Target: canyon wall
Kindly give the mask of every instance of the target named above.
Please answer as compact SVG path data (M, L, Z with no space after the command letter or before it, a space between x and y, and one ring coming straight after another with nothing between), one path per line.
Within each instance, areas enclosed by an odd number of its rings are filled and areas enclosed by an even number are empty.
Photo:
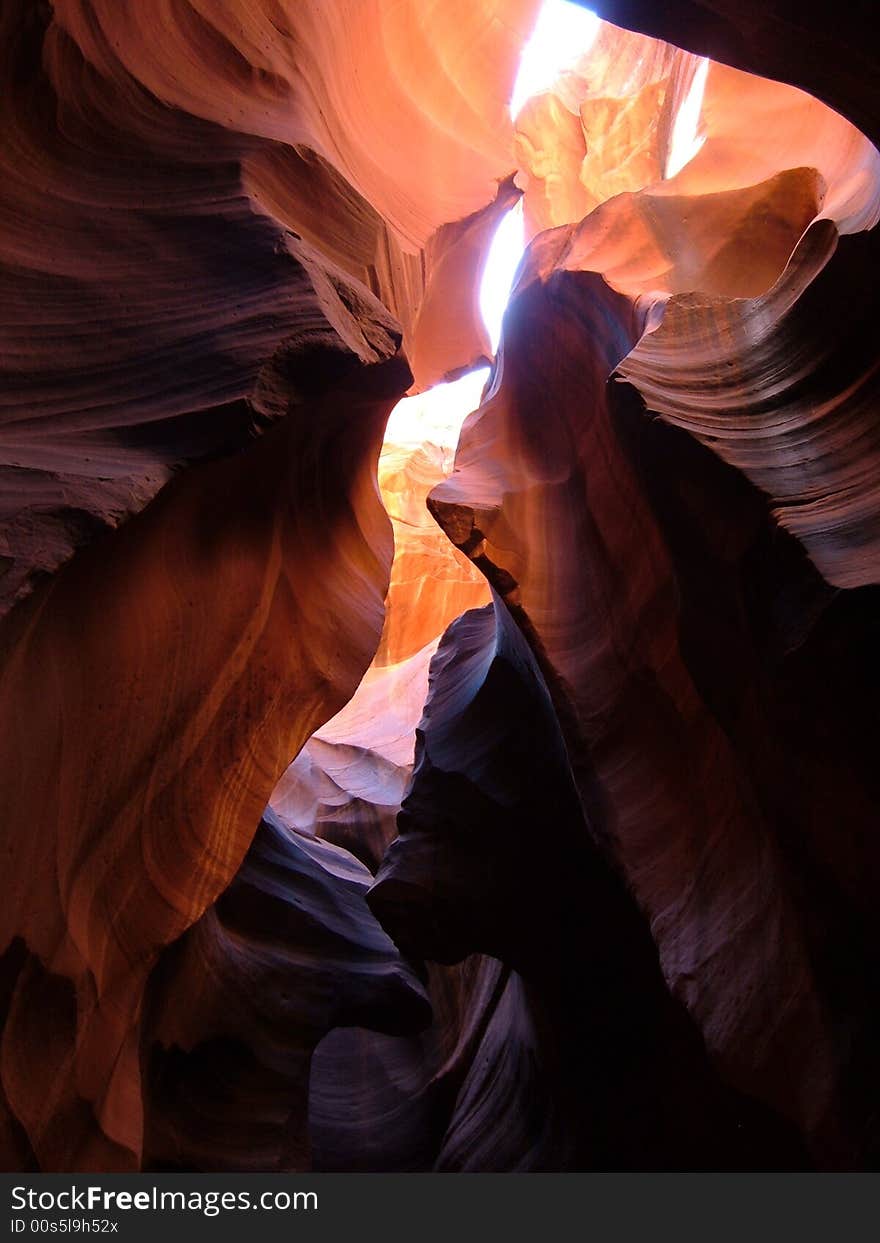
M0 926L0 1166L42 1170L275 1170L872 1169L879 1159L877 782L880 523L876 260L880 178L870 33L862 6L837 14L741 0L654 5L606 0L595 45L512 120L507 106L537 0L321 0L321 4L8 0L2 12L4 70L0 250L4 392L0 416L0 839L6 888ZM481 269L497 223L521 197L528 241L495 356L478 308ZM434 384L492 364L481 397L443 432L399 416ZM676 121L698 85L703 100L683 165Z

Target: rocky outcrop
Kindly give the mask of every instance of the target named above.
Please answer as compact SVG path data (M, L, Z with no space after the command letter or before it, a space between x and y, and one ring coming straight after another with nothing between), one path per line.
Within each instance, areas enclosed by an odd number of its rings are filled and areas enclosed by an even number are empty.
M880 200L880 130L862 5L829 14L748 0L595 1L604 23L590 52L509 118L518 55L539 11L537 0L156 1L9 0L0 19L4 76L0 251L4 395L0 416L0 844L7 878L0 924L0 1164L9 1169L537 1170L660 1168L872 1169L878 1162L876 647L880 569L875 258ZM496 223L519 199L529 241L496 353L477 312L482 268ZM472 408L424 422L440 382L467 374Z
M147 1168L289 1170L310 1169L307 1104L312 1050L330 1029L353 1026L399 1034L427 1026L431 1013L422 985L369 912L364 897L372 875L348 853L313 836L296 833L269 811L262 821L241 870L219 900L159 962L150 983L144 1033L147 1111L144 1162Z
M557 230L537 238L507 314L502 352L486 402L464 428L454 474L431 494L429 505L451 537L485 572L529 639L552 694L586 817L612 866L620 870L649 920L667 983L695 1018L726 1081L796 1123L822 1163L863 1161L871 1149L869 1104L855 1105L851 1084L862 1075L863 1100L873 1099L873 1074L848 1037L837 1039L843 1015L859 1011L862 1037L871 1028L868 888L853 899L854 867L867 879L877 865L862 828L876 814L862 759L850 753L852 806L817 825L814 807L848 804L840 789L840 746L823 755L826 726L813 716L815 681L807 672L811 652L825 651L828 624L840 637L851 625L853 649L829 684L821 719L847 734L850 713L872 733L870 691L853 685L850 661L874 667L862 635L877 604L871 593L841 599L775 523L770 503L695 441L649 419L634 390L609 380L617 371L639 383L660 343L686 360L694 307L705 304L731 315L751 310L743 281L773 281L773 266L785 272L760 299L765 332L785 332L767 313L777 286L790 278L786 258L816 208L814 175L792 172L788 181L689 202L690 247L678 249L677 265L649 264L646 244L636 274L648 289L667 290L670 301L640 292L628 267L600 276L601 264L627 255L616 232L595 222L603 212L625 225L630 239L648 221L662 256L664 214L623 195L574 230ZM853 900L847 936L861 947L845 998L823 972L840 913ZM797 786L798 755L811 754L810 800L770 793L766 764L769 753ZM758 200L762 223L773 209L778 250L766 249L753 268L748 225ZM701 249L702 225L719 211L726 215L729 250ZM760 363L741 338L724 372ZM692 401L711 404L716 428L726 428L723 406L695 384ZM678 295L680 280L712 288L712 294ZM827 222L806 233L801 252L827 233ZM830 869L824 897L812 890L821 869ZM867 579L872 563L864 544L856 558ZM782 351L774 355L780 375L794 360ZM699 436L727 458L718 436ZM600 271L574 270L586 259Z
M396 818L412 768L416 731L427 693L428 667L444 628L463 611L488 599L486 581L465 555L453 546L433 520L426 507L428 492L451 472L454 444L442 443L444 430L453 437L461 415L453 411L449 427L437 426L435 440L405 442L408 427L423 435L424 423L418 414L426 399L416 396L404 399L393 412L378 464L379 486L394 534L394 554L385 602L385 620L375 657L350 702L311 737L274 789L270 803L289 824L345 846L375 871L386 847L396 834ZM394 443L394 432L405 443Z
M49 1164L78 1161L80 1134L67 1134L55 1150L60 1114L82 1101L93 1107L102 1133L136 1156L140 1145L137 1103L137 1021L144 980L160 949L182 933L226 887L241 861L275 782L301 744L354 690L379 639L392 536L372 481L385 417L409 372L394 355L363 378L303 404L240 455L193 469L169 485L145 512L84 552L6 622L0 711L17 725L8 738L0 799L14 870L3 911L4 941L22 935L39 974L50 970L77 994L71 1044L25 1038L20 1026L32 1003L28 971L19 976L3 1037L1 1070L13 1107ZM31 1105L27 1086L35 1077L55 1083L60 1099L43 1095ZM346 433L347 455L338 453L340 433L357 425L360 447Z
M478 951L499 957L516 972L498 1003L498 1027L488 1024L482 1051L462 1085L438 1161L438 1168L745 1168L786 1166L803 1158L789 1128L727 1091L710 1069L696 1027L667 990L649 928L624 884L600 852L596 834L585 820L551 699L528 645L508 610L496 599L494 607L467 614L449 629L435 657L413 779L399 818L400 836L387 853L368 902L403 949L439 962L454 962ZM500 1146L495 1132L499 1115L516 1119ZM525 1039L531 1047L532 1073L526 1072L520 1049Z
M590 0L590 7L600 18L625 28L674 43L680 48L764 77L802 88L843 114L876 143L880 138L876 97L869 85L877 66L876 43L870 38L867 10L854 5L831 15L822 5L802 4L796 9L778 2L760 3L756 0L677 0L660 8L649 0Z
M22 600L3 623L0 709L8 742L0 785L4 852L12 866L0 934L8 975L0 1065L11 1165L25 1153L45 1168L129 1168L141 1161L143 1101L138 1056L143 989L160 953L210 908L237 873L276 781L307 739L349 699L377 650L393 535L374 482L385 419L413 378L400 351L403 330L376 295L410 324L424 285L418 249L438 225L490 204L511 168L511 131L504 110L514 57L535 5L464 6L447 28L408 5L291 7L286 29L272 5L202 16L195 6L166 5L145 14L107 4L6 5L3 287L7 403L2 430L4 605ZM450 40L497 64L498 78L474 80L447 69ZM409 141L396 180L383 165L389 127L397 134L404 116ZM415 74L400 63L415 41L422 49ZM365 147L363 121L374 136L373 155Z

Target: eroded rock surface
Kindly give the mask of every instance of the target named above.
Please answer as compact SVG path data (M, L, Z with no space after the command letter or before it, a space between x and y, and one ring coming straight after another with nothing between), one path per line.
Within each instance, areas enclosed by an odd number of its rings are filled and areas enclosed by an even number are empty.
M828 11L771 2L595 0L603 22L591 50L511 117L507 103L538 0L157 1L9 0L0 19L4 80L0 199L3 403L0 409L0 843L6 880L0 924L0 1164L7 1169L346 1170L871 1169L879 1162L877 774L880 522L876 259L880 190L874 32L863 4ZM483 266L496 224L520 198L528 242L496 355L477 310ZM491 364L483 395L442 430L403 421L398 401L429 401L429 386Z

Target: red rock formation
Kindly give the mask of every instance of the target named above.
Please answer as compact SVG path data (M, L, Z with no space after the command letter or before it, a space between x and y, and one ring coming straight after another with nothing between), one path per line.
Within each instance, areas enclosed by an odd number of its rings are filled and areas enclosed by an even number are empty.
M697 195L749 187L791 168L808 167L817 169L827 189L822 215L835 220L844 233L872 227L880 213L878 152L850 122L801 90L717 64L706 64L698 126L699 140L688 145L684 167L670 176L670 157L679 158L676 120L699 73L699 59L676 48L604 25L594 46L574 70L563 77L554 90L532 99L516 119L516 145L525 192L526 219L530 235L556 225L576 222L618 194L650 188L653 196Z
M6 621L0 703L8 746L0 802L13 875L1 933L9 977L0 1063L12 1164L29 1152L45 1168L125 1168L141 1159L142 1106L137 1047L144 983L160 952L211 905L235 875L277 778L308 737L351 696L378 643L392 547L374 481L384 419L412 377L397 354L401 332L359 277L401 309L417 301L420 279L402 255L437 225L488 203L510 168L510 129L503 112L518 36L534 4L505 4L503 23L468 3L444 35L412 5L337 6L327 27L277 29L268 11L216 10L214 26L187 5L125 14L112 6L60 3L52 11L16 3L5 7L4 48L9 67L3 195L10 224L3 235L11 405L4 420L6 604L16 599L79 546L159 495L144 513L82 552ZM320 224L303 203L272 214L294 180L338 188L343 170L349 193ZM452 39L490 59L498 77L451 79L443 66ZM364 120L381 154L404 116L412 150L403 152L396 185L362 142ZM351 50L378 69L359 99L339 76ZM219 456L167 483L172 467ZM416 43L423 50L408 78L402 57ZM383 47L399 75L393 101ZM316 13L299 8L289 16L309 25ZM432 175L411 179L415 160ZM50 1002L58 1021L39 1023ZM285 144L311 142L315 155Z
M1 799L11 834L25 808L30 832L13 838L15 870L3 909L4 945L13 934L24 938L33 965L19 976L3 1038L1 1070L7 1094L42 1161L50 1165L112 1158L83 1153L84 1137L61 1126L58 1114L91 1105L104 1136L137 1156L140 1146L136 1080L137 1021L143 984L159 950L183 931L223 891L239 865L276 779L304 740L352 694L378 640L391 550L390 530L372 481L384 418L409 373L395 357L372 368L373 378L342 380L300 406L243 454L192 470L169 486L144 513L84 552L8 620L3 637L2 714L17 725L8 738ZM73 1048L23 1035L33 972L77 986ZM31 1102L28 1088L35 1076L55 1083L58 1094ZM278 362L295 384L296 356ZM394 352L395 339L386 333L385 350ZM320 576L320 594L309 587Z
M786 568L783 576L803 577L810 611L793 636L785 609L775 625L778 646L749 698L745 691L756 572L744 567L767 516L760 507L724 510L737 491L710 456L664 459L668 491L658 503L647 420L627 428L623 390L606 382L618 366L656 409L662 344L673 366L695 366L701 342L710 375L767 374L770 358L785 375L785 321L773 320L775 290L804 291L808 277L794 284L786 261L818 208L815 173L794 171L755 188L678 201L645 193L614 199L577 226L536 238L507 315L501 358L487 400L464 429L453 475L428 502L449 536L482 567L528 635L551 687L588 821L649 917L666 979L699 1023L714 1061L730 1083L796 1122L822 1162L862 1160L866 1114L850 1105L851 1050L834 1036L840 1006L870 1012L862 974L844 1002L817 964L828 948L809 931L810 904L801 879L826 855L806 807L782 809L769 790L738 713L752 711L755 734L792 756L776 698L813 694L805 685L788 686L787 649L807 644L830 596L817 574ZM839 486L814 519L822 533L841 529L827 516L847 500L861 541L857 554L845 528L837 539L866 580L875 576L870 514ZM732 610L716 644L685 629L689 585L702 601L707 585L733 574L725 590ZM730 461L723 437L742 415L720 403L705 380L690 376L687 392L695 410L712 410L712 435L696 434ZM870 875L877 864L859 829L873 814L857 792L839 851L847 877L855 856ZM742 335L725 334L731 317L751 311L750 298L761 305L760 324L772 342L762 355L751 354ZM785 476L786 458L767 443L768 419L744 469L753 477L762 461ZM736 651L745 699L732 718L719 688ZM839 778L837 763L817 761L814 783L826 805ZM671 547L667 507L689 512L694 533ZM808 402L791 417L791 434L803 444L812 409ZM719 328L712 334L694 315L700 305L713 308ZM827 221L804 236L802 252L832 230ZM783 383L778 379L761 401L769 413ZM859 716L871 715L867 700L857 694Z
M679 0L661 7L648 0L591 0L590 8L601 18L625 28L669 41L686 50L764 77L802 87L847 117L875 142L880 138L876 97L870 84L876 71L877 55L866 8L855 4L831 13L823 6L804 2L795 9L779 2L761 3L756 0Z
M322 0L321 5L225 3L204 14L200 5L163 0L150 10L122 8L108 0L57 0L51 38L66 32L103 76L119 83L129 74L163 103L231 130L295 145L304 144L328 160L412 248L422 245L434 230L486 205L500 176L509 171L511 129L506 109L519 51L539 6L536 0L453 0L441 6L389 0Z
M4 401L0 415L0 849L8 864L0 934L0 1165L49 1169L275 1169L870 1168L877 1163L877 919L876 640L880 543L876 266L880 129L862 7L827 13L747 0L595 0L604 24L590 53L510 121L507 100L538 0L323 0L317 4L9 0L0 19L5 70L0 235ZM492 359L476 296L495 222L521 193L530 242L483 399L458 436L382 430L398 399ZM684 166L675 125L692 86L706 88Z
M465 220L441 227L431 238L425 251L427 273L424 294L414 328L411 356L416 385L422 390L491 358L491 342L479 310L479 287L484 258L501 218L519 197L511 181L503 183L494 202Z
M520 1023L533 1032L533 1083L514 1067L521 1031L497 1032L461 1089L438 1162L439 1168L727 1168L784 1167L803 1158L790 1131L726 1090L709 1069L699 1036L666 989L649 929L618 876L603 859L583 816L552 702L527 644L509 611L496 599L495 607L467 614L449 629L435 657L413 779L399 818L400 837L389 849L368 900L401 947L441 962L456 961L477 950L500 957L521 975ZM499 1115L508 1113L521 1122L507 1132L503 1148L491 1138ZM520 1115L518 1092L543 1101ZM508 1075L497 1065L507 1057L514 1064Z
M468 559L451 544L430 516L426 506L427 495L452 469L453 443L433 443L454 438L461 414L453 409L450 423L429 428L433 439L397 444L413 431L419 437L428 432L424 411L428 400L417 396L403 399L391 416L378 466L379 487L392 524L395 548L385 606L385 622L374 660L348 704L309 740L272 793L272 805L289 824L343 845L375 869L396 831L396 818L412 766L416 730L427 693L428 666L444 628L462 612L489 599L485 580Z

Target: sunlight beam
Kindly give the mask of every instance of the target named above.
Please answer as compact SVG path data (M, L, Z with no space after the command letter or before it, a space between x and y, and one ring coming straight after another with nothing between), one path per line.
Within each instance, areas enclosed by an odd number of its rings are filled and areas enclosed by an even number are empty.
M385 443L403 447L415 447L428 442L453 451L457 445L461 426L465 419L480 403L482 391L489 374L489 369L485 367L467 373L455 381L438 384L423 392L400 400L390 414L385 435Z
M490 245L482 275L479 296L479 304L482 318L490 339L492 351L496 352L500 338L502 322L514 277L525 247L525 238L522 199L503 216Z
M599 30L600 20L593 12L567 0L545 0L531 36L524 46L510 102L510 115L514 120L524 104L530 97L550 89L560 73L569 67L589 50Z
M672 178L694 158L705 142L705 135L698 134L698 129L703 99L710 61L704 57L699 64L688 92L678 111L673 125L665 173L667 179Z

